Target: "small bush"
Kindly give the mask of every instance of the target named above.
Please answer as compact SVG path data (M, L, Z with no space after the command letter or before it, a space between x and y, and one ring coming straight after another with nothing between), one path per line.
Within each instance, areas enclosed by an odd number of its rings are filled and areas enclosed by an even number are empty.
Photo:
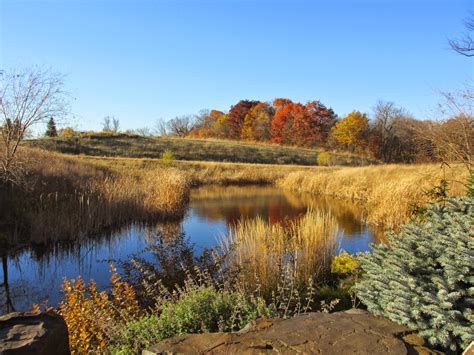
M442 204L428 205L424 221L414 221L405 225L400 233L389 235L390 246L382 244L373 246L373 253L359 258L364 274L362 280L356 284L357 295L373 314L386 316L391 320L415 330L433 346L456 351L466 348L474 339L474 317L473 313L474 301L474 233L472 227L474 223L474 202L472 198L467 197L447 200Z
M103 291L98 291L96 285L92 280L87 286L81 278L69 280L65 279L63 284L64 298L60 305L59 312L64 319L68 328L70 349L74 353L93 353L103 351L111 340L114 330L117 326L133 319L137 319L144 313L139 306L134 290L127 283L122 281L113 268L111 280L112 286L110 294Z
M323 166L328 166L332 165L332 157L330 153L326 152L322 152L317 155L317 164Z
M241 329L251 321L263 316L272 316L276 315L271 309L265 306L265 302L258 298L250 298L239 292L229 292L218 289L210 285L198 285L193 283L178 291L176 299L172 298L162 304L154 313L139 320L127 323L119 332L116 343L110 346L109 351L117 353L137 353L143 349L163 339L182 334L191 333L203 333L221 331L235 331Z
M58 132L60 137L69 138L75 137L77 134L77 133L73 128L69 127L65 127L65 128L59 130L59 132Z
M175 158L174 153L170 150L166 149L160 156L160 158L163 163L167 165L171 165L175 160Z
M331 272L334 273L346 274L354 272L358 267L358 262L356 258L346 252L343 252L339 255L334 257L331 263Z

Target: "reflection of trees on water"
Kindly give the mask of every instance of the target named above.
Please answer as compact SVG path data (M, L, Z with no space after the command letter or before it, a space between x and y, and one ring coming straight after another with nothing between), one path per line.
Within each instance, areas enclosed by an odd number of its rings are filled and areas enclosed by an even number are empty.
M250 195L245 188L240 188L242 193L240 196L234 187L232 196L228 196L224 189L220 194L216 194L211 197L201 198L195 198L192 203L193 212L198 216L209 221L224 221L228 226L233 225L243 218L254 218L258 216L272 223L277 223L289 219L294 219L298 217L306 211L306 206L295 208L289 204L284 195L271 188L271 193L267 190L270 188L261 188L267 193L259 194L256 192Z
M1 308L2 312L7 313L16 311L15 310L12 300L11 296L9 283L8 266L8 260L6 255L2 255L2 263L3 279L3 283L0 285L3 289L4 297L3 295L4 300L1 305Z
M67 267L70 275L89 277L95 278L99 284L107 285L109 275L97 263L105 263L105 269L110 258L117 262L147 245L147 248L135 256L151 271L163 279L165 284L172 285L184 278L185 270L192 270L196 266L213 268L212 258L209 251L196 250L190 238L194 237L193 222L191 217L190 235L184 235L183 221L163 222L152 224L134 224L89 237L85 236L74 241L50 244L20 251L12 257L2 256L3 281L0 278L0 314L14 309L29 309L31 303L40 303L48 298L51 306L56 304L51 298L59 296L61 283ZM296 193L269 187L221 187L200 189L191 200L190 213L210 222L224 222L229 227L242 218L254 218L258 216L271 223L279 223L299 218L307 211L308 207L328 211L335 216L346 239L356 240L363 233L367 233L362 209L349 202ZM131 279L137 276L128 262L129 267L128 272ZM203 229L197 231L197 236L205 230L206 222Z
M147 228L146 232L148 245L145 249L131 256L129 261L122 262L121 265L124 271L126 280L134 286L140 299L145 302L150 299L149 288L145 287L143 281L152 284L159 280L160 284L171 290L176 285L182 286L187 275L195 275L197 270L206 270L212 272L214 268L214 264L211 250L205 250L197 256L195 245L183 231L180 224L173 224L164 225L160 224L156 226ZM171 235L169 231L174 231L178 234Z
M74 277L81 275L87 282L89 278L94 278L99 285L108 285L110 275L102 270L108 269L108 261L119 262L114 256L120 257L114 251L129 242L137 239L146 226L135 224L123 228L119 231L109 231L100 236L96 236L88 238L80 238L76 240L38 245L27 248L18 249L13 253L2 256L2 267L3 279L0 277L0 315L14 310L30 310L33 303L43 304L47 301L49 306L55 306L60 298L62 281L65 276ZM180 222L162 224L163 231L168 228L163 234L173 239ZM98 264L104 265L98 275ZM141 240L146 240L146 235L143 235ZM145 241L139 244L145 245ZM155 240L150 240L151 244ZM133 243L133 248L137 244ZM136 250L132 249L131 253Z
M194 212L201 218L211 221L225 221L227 225L234 225L239 219L259 216L273 224L299 218L310 208L317 210L327 211L335 217L346 238L358 237L366 228L364 210L354 203L325 197L306 194L299 194L286 190L278 190L272 187L247 188L243 187L238 188L234 187L213 187L211 188L202 188L193 196L192 207Z

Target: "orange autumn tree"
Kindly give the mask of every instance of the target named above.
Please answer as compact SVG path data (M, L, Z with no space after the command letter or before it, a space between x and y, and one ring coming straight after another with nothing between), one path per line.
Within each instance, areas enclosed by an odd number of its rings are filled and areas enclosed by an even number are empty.
M367 137L369 130L369 122L366 114L358 111L353 111L340 121L336 123L332 130L332 136L338 143L343 144L354 149L364 147L367 143Z
M276 99L273 105L277 108L272 122L271 133L272 142L280 144L286 144L291 145L296 143L294 132L294 121L303 121L304 111L304 106L299 103L294 103L286 99Z
M272 141L275 143L280 143L308 147L312 147L318 145L325 145L328 139L332 127L336 121L336 116L333 111L325 106L319 101L311 101L304 105L300 103L294 103L287 99L280 98L273 101L276 111L272 124Z
M271 136L271 127L272 121L275 111L273 107L269 104L265 102L261 102L253 107L249 111L245 117L244 124L242 129L241 138L246 140L263 141L268 141Z

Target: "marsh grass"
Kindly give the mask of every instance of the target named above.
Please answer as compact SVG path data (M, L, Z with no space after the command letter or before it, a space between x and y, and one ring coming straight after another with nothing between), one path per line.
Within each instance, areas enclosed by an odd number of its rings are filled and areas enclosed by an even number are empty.
M410 218L415 204L423 205L433 200L427 192L440 183L444 179L448 180L449 188L448 195L453 196L464 195L466 190L465 182L468 176L467 170L461 165L454 165L450 167L444 167L434 164L425 164L421 165L387 165L364 167L342 168L321 168L317 170L292 172L277 182L278 186L285 189L325 196L330 196L340 199L353 200L361 204L367 210L367 222L374 225L378 225L388 229L396 229Z
M29 169L21 185L2 188L2 194L9 203L1 208L10 210L9 220L2 223L19 224L23 226L22 234L31 242L40 244L52 241L78 238L82 235L88 235L101 232L108 228L117 227L129 221L144 221L156 219L179 219L184 213L189 197L190 186L188 178L176 169L163 167L144 171L115 171L80 160L42 151L29 149L27 153L29 158ZM11 240L11 245L19 241Z
M329 273L331 260L336 250L337 223L334 217L325 212L310 210L300 219L283 224L270 224L260 218L242 220L230 230L229 235L219 239L219 249L221 254L225 255L226 269L238 271L245 285L251 289L258 289L266 298L277 288L282 275L289 272L297 284L304 285L311 279L323 280Z

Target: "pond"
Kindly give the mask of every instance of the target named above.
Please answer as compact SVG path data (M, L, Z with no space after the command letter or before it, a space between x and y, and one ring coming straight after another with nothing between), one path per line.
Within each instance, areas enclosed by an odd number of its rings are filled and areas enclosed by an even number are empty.
M81 275L85 281L94 279L101 290L109 285L110 273L109 261L117 265L137 255L152 262L153 258L150 247L158 245L169 253L175 253L185 257L202 254L206 249L216 246L218 237L227 235L228 229L241 218L253 218L259 216L271 223L275 223L298 218L304 214L309 207L330 212L337 220L339 227L337 239L338 251L344 250L350 253L355 253L368 250L370 243L378 241L377 233L362 222L364 215L361 209L349 202L293 193L272 187L220 187L212 186L193 189L188 209L182 221L148 225L130 224L115 232L106 234L98 238L84 238L77 242L24 250L13 256L3 258L0 289L0 314L15 311L30 310L33 303L56 306L61 298L61 286L64 278L74 278Z

